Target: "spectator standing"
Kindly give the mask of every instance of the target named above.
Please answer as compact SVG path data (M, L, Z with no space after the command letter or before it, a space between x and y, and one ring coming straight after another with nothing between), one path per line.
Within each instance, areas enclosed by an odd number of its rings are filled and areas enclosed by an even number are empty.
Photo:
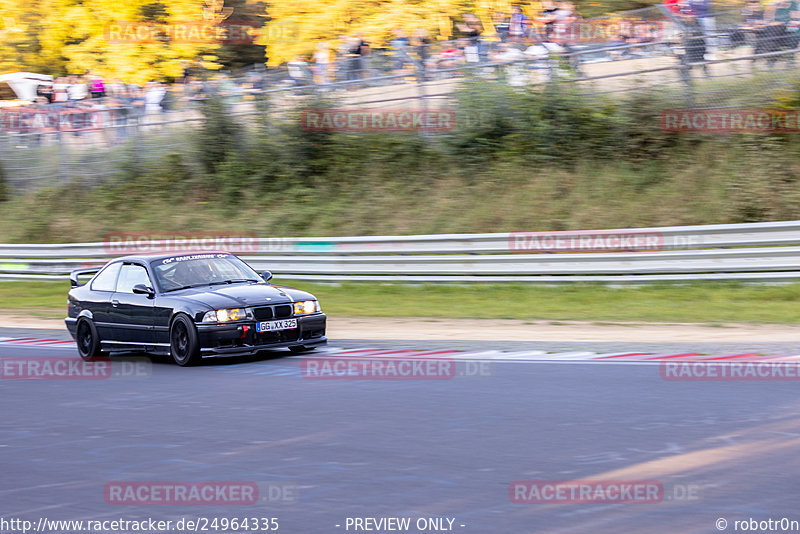
M525 74L524 67L519 64L513 63L520 61L524 57L521 51L508 43L500 43L496 52L491 56L492 62L503 63L507 63L507 65L501 67L507 81L512 86L523 86L527 82Z
M689 0L690 7L696 17L704 35L705 35L706 52L703 57L707 60L712 60L716 59L715 55L716 49L716 40L713 36L716 30L715 20L712 11L712 0Z
M354 80L362 79L368 69L367 58L370 53L370 45L365 41L363 32L358 32L352 37L349 53L351 60L351 74L349 79Z
M60 77L55 80L53 87L53 101L56 103L61 104L65 103L69 100L68 91L69 86L68 79L64 77Z
M265 87L265 78L262 72L254 70L248 73L247 78L252 92L261 92ZM329 51L329 59L330 57L330 49Z
M327 42L321 42L316 45L316 50L314 54L315 72L317 84L328 84L330 81L330 74L331 56L330 47Z
M800 18L800 3L796 0L781 0L773 5L771 18L773 21L782 23L788 26L796 26Z
M410 63L410 58L408 55L408 50L410 43L409 39L401 28L395 28L393 31L393 37L390 42L394 55L394 67L396 71L401 71L405 68L406 64Z
M146 104L145 93L143 88L137 84L129 84L126 86L128 94L128 100L131 111L130 116L132 117L136 117L137 121L144 116Z
M579 18L576 12L574 4L572 2L564 1L559 3L558 7L554 14L556 24L562 24L566 25L571 24Z
M756 31L763 26L764 20L764 11L759 0L749 0L741 12L743 22L730 33L731 44L736 47L747 45L747 31Z
M37 87L37 104L48 104L52 103L54 99L53 86L49 84L44 84Z
M343 34L339 36L339 42L336 54L336 77L337 81L349 79L348 77L350 72L350 57L349 53L350 47L350 37Z
M536 18L537 22L544 24L545 30L544 41L551 41L555 30L554 28L556 20L556 13L558 12L558 8L553 0L542 0L542 9L540 15Z
M70 79L70 84L67 90L68 94L68 100L72 102L80 101L88 98L89 94L87 85L84 79L78 76L72 76Z
M100 98L104 97L106 93L104 80L98 76L92 76L90 79L90 90L91 98Z
M223 73L218 73L213 81L216 94L221 98L222 103L230 109L238 100L241 94L239 91L238 85L232 81L228 73L222 72Z
M703 61L707 54L706 43L702 26L701 26L694 7L692 6L691 1L681 0L680 4L682 23L684 31L684 53L681 59L684 64L699 63ZM707 64L703 63L702 68L705 75L708 76L709 72Z
M516 42L522 42L527 38L531 23L530 19L527 15L523 13L522 8L518 5L514 5L512 8L512 13L509 24L509 36L511 41Z
M486 58L486 51L483 49L481 37L484 31L484 27L478 16L473 13L463 13L463 23L457 23L456 26L463 35L469 42L469 46L464 48L464 53L468 61L476 60L480 61Z
M773 6L771 16L767 14L767 18L778 24L768 24L762 37L762 42L761 51L775 51L796 48L798 43L798 34L800 34L800 2L797 0L782 0ZM773 57L766 60L773 64L778 59ZM788 59L790 63L794 63L794 55L790 55Z
M745 25L750 26L758 26L764 22L765 12L759 0L749 0L746 6L743 8L742 13Z
M505 42L509 40L510 24L510 18L505 11L495 11L493 14L493 23L495 31L501 42Z
M144 93L145 110L146 114L154 114L159 113L163 110L161 105L166 93L165 88L160 83L153 81L146 83L145 95Z
M301 55L296 55L287 65L288 69L289 81L294 87L302 87L308 85L308 66L303 56Z
M422 28L415 29L413 34L412 43L415 49L418 60L418 71L422 73L423 79L425 79L425 71L426 71L429 58L428 48L430 44L430 40L426 29Z

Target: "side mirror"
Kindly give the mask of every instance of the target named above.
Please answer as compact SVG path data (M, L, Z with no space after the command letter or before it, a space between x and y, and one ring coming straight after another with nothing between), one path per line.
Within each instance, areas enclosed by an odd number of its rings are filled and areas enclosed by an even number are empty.
M269 282L273 277L272 273L269 271L263 271L261 274L262 279L266 282Z
M155 296L155 292L153 288L149 287L144 284L137 284L133 286L132 291L135 294L143 294L148 296L149 299Z

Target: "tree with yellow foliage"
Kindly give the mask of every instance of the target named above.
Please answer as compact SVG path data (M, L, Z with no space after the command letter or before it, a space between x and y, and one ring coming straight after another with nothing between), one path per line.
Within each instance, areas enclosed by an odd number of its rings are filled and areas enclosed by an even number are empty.
M200 59L204 67L214 69L235 67L266 61L272 66L285 63L298 55L310 56L319 42L327 40L336 49L340 35L363 31L365 40L374 48L386 46L395 28L402 28L410 35L415 28L424 28L434 39L448 39L454 36L455 23L463 19L463 13L475 13L481 20L487 36L492 35L496 14L509 14L512 4L519 4L530 17L536 16L542 8L538 0L0 0L0 73L18 70L27 70L56 75L82 73L88 70L103 77L135 82L180 77L185 63ZM254 43L238 44L171 39L128 41L109 38L109 27L115 23L126 22L172 25L193 21L226 20L244 20L253 26ZM600 0L577 4L579 12L586 17L658 4L662 0ZM744 0L715 0L718 6L734 9Z
M339 35L363 31L365 40L373 46L382 46L391 39L392 30L399 27L409 33L416 28L424 28L434 38L449 39L453 34L453 22L468 12L476 13L480 18L488 34L493 34L492 15L496 12L509 12L512 0L275 0L266 7L270 20L262 33L261 43L266 45L269 64L276 65L290 60L297 55L310 55L318 41L335 42Z
M206 67L218 67L214 51L221 45L207 42L153 41L132 41L114 42L108 35L108 25L121 22L170 24L191 21L202 21L210 6L196 0L82 0L0 0L0 8L5 26L0 33L0 71L31 70L55 75L91 72L107 78L119 78L133 83L181 76L184 62L202 58Z

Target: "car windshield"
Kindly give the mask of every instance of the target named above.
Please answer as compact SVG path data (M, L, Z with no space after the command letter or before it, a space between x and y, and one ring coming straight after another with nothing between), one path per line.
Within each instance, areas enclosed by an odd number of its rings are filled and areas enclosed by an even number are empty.
M201 254L197 255L178 256L153 261L151 265L159 286L165 291L174 291L180 289L215 284L227 284L239 282L259 282L263 281L256 272L240 259L230 254Z

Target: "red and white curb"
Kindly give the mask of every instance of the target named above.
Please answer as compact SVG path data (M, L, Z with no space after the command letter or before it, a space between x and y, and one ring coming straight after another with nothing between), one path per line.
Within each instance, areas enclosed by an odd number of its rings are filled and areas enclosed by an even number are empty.
M576 362L585 361L619 363L650 363L667 361L684 362L744 362L789 361L800 360L800 355L763 355L755 353L722 354L682 353L654 353L632 352L601 353L589 351L549 352L539 350L513 351L486 350L478 351L446 350L420 350L408 349L396 350L371 348L345 349L328 347L315 352L304 354L303 358L392 358L396 359L431 358L445 358L459 360L497 361L518 362ZM75 348L75 341L69 340L0 337L0 346L4 345L52 348Z
M374 349L355 349L345 350L331 347L317 352L305 354L304 358L359 358L372 359L385 358L389 359L444 358L460 360L496 361L519 362L578 362L582 361L620 363L690 362L742 362L787 361L800 359L800 355L765 355L753 353L719 354L685 353L654 353L632 352L600 353L588 351L550 352L536 350L520 351L468 351L446 350L431 351Z

